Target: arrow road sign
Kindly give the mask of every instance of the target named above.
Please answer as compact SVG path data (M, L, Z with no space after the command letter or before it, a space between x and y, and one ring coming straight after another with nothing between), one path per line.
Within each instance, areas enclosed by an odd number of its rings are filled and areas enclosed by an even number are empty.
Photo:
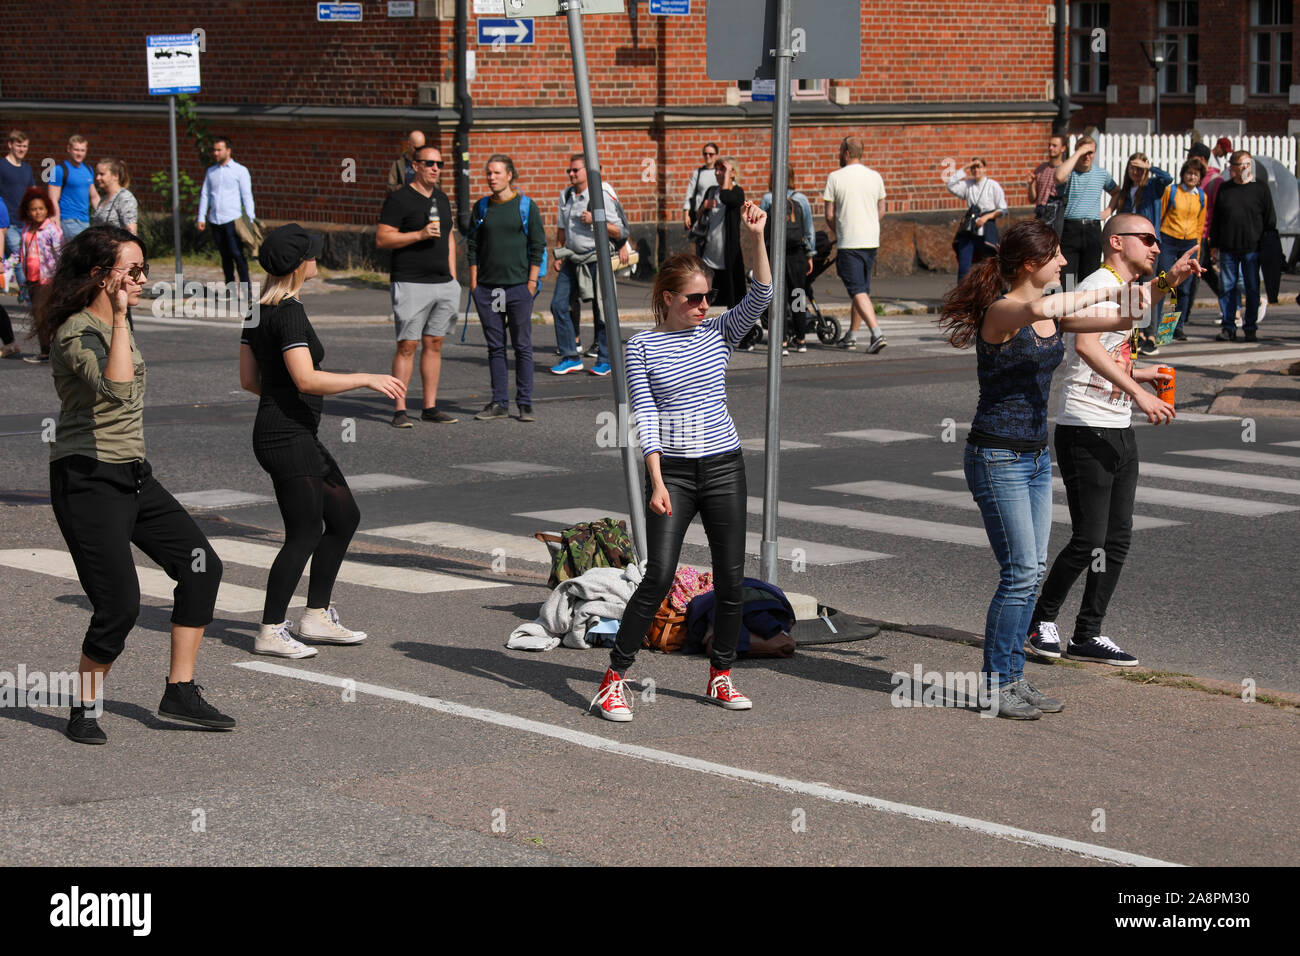
M485 18L477 20L478 30L478 44L483 45L501 44L512 45L532 45L534 41L534 22L532 18L498 19Z

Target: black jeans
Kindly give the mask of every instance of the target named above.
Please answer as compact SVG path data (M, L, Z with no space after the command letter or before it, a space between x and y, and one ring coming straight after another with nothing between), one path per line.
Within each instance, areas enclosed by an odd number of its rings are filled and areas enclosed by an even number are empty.
M140 591L131 547L132 543L176 581L171 623L188 627L204 627L211 622L224 566L200 529L180 504L154 479L148 461L109 463L76 454L50 463L51 501L59 528L67 544L81 584L94 609L82 646L83 654L100 664L111 664L120 654L139 613Z
M1065 291L1073 291L1074 287L1088 275L1100 268L1102 259L1101 223L1097 220L1085 220L1065 219L1061 235L1060 248L1067 261L1060 274L1060 280ZM1073 276L1073 286L1067 279L1067 275Z
M671 588L687 527L698 511L710 544L716 600L711 664L719 670L729 670L735 659L743 607L742 590L745 550L747 488L742 451L738 450L698 459L661 457L660 471L670 497L671 515L658 515L647 507L647 569L624 612L609 665L622 676L632 664L656 612ZM647 504L653 488L648 473L645 481Z
M1080 573L1088 569L1084 593L1072 640L1080 644L1097 636L1130 547L1133 509L1139 469L1138 453L1133 428L1095 428L1057 424L1055 435L1056 458L1065 484L1072 525L1072 537L1054 561L1044 583L1032 620L1055 622L1064 601Z
M227 284L233 283L237 269L240 281L245 285L249 284L249 269L234 221L221 224L209 223L212 233L212 237L221 258L224 277Z

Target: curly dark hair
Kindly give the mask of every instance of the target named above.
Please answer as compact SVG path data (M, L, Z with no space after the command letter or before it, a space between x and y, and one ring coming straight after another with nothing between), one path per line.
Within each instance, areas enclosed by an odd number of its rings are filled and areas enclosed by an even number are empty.
M101 271L111 269L116 263L122 245L129 242L138 245L147 262L147 247L139 237L122 228L113 226L97 226L84 230L64 247L55 273L34 314L32 328L42 341L53 341L58 329L67 318L87 308L98 295Z

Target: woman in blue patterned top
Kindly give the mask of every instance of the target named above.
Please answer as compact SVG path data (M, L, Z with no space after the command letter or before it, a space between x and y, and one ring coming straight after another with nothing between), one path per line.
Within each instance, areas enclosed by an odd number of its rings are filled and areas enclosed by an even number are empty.
M986 616L983 671L997 716L1035 720L1044 712L1061 711L1061 702L1043 695L1024 678L1024 643L1030 629L1037 590L1044 574L1051 520L1051 465L1047 442L1047 405L1053 372L1063 359L1061 332L1126 331L1151 303L1149 287L1135 283L1084 292L1044 294L1048 286L1057 286L1064 261L1054 229L1040 221L1025 221L1008 230L995 257L980 262L944 300L941 323L955 348L976 344L980 397L964 456L964 472L1001 569L999 584ZM1099 302L1120 302L1119 311L1103 306L1094 308Z
M671 588L685 531L698 511L710 543L716 600L707 700L730 710L750 710L752 702L735 688L729 671L735 658L741 620L747 491L742 453L736 429L726 407L725 375L730 356L771 302L772 278L764 241L765 213L754 203L746 201L740 212L740 246L745 264L752 269L752 286L736 307L714 318L706 318L714 296L707 266L693 254L673 256L662 265L653 287L652 304L657 326L632 337L625 347L628 386L646 469L647 564L644 577L627 605L600 689L592 703L607 720L632 720L622 677L633 662L659 606Z

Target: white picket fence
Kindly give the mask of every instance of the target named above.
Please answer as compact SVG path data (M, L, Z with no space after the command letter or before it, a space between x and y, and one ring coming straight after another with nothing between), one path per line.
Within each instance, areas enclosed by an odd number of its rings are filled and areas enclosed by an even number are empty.
M1094 137L1097 143L1097 155L1093 164L1106 169L1117 183L1122 183L1129 155L1138 152L1144 153L1150 158L1152 165L1160 168L1176 179L1193 141L1191 134L1143 135L1121 134L1099 134ZM1292 171L1297 172L1297 139L1292 136L1267 136L1250 135L1232 138L1234 149L1245 149L1253 155L1272 157ZM1206 146L1212 149L1218 137L1201 137ZM1070 136L1068 152L1073 153L1077 137ZM1103 196L1102 208L1109 204L1109 196Z

